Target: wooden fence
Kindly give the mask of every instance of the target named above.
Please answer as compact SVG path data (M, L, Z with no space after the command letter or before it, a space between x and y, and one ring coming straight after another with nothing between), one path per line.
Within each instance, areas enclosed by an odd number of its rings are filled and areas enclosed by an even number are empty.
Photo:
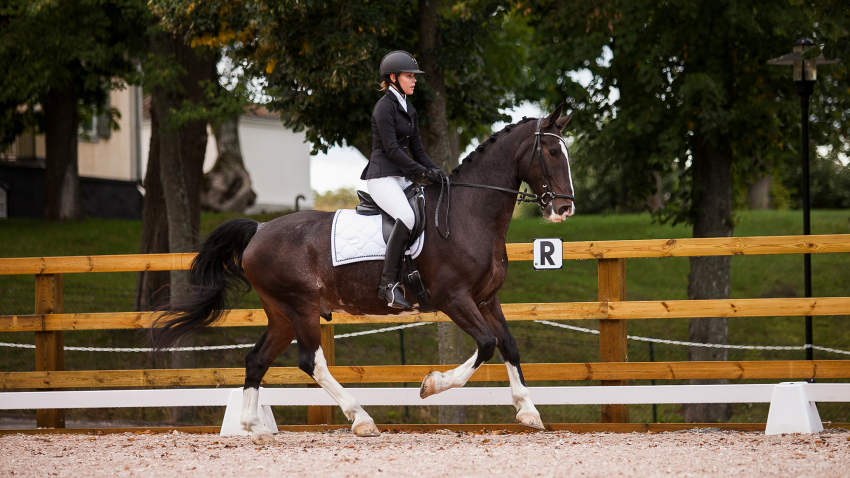
M710 379L759 379L850 378L850 360L685 362L628 363L627 349L627 322L633 319L850 315L850 297L706 300L626 301L626 259L635 258L829 253L850 252L850 235L816 235L727 238L575 242L563 243L564 260L593 259L598 260L598 301L577 303L534 303L502 304L504 313L508 321L551 320L599 320L599 363L523 364L524 374L527 381L550 381L599 380L604 385L626 385L629 380ZM132 312L64 314L62 274L73 273L187 270L195 254L167 254L25 258L0 259L0 275L35 274L35 313L31 315L0 315L0 332L35 332L36 372L0 372L0 389L107 388L242 385L245 376L243 368L64 371L63 331L80 330L132 329L149 328L153 314ZM433 370L448 371L452 366L424 365L390 366L334 366L333 324L377 324L450 321L440 312L410 316L374 318L334 314L332 323L322 323L322 343L332 374L342 383L384 383L417 382ZM258 310L231 310L215 327L262 326L268 324L264 311ZM313 383L311 379L295 367L274 367L267 372L263 384L292 384ZM509 380L504 366L484 364L470 380L488 382ZM602 423L628 423L628 405L602 405ZM63 410L38 410L37 426L64 428ZM531 261L532 244L507 244L509 261ZM308 420L311 424L332 423L332 407L309 407Z

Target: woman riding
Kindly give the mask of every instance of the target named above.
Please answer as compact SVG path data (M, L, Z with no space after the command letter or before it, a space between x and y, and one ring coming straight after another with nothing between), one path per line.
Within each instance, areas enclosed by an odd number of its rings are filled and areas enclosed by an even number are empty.
M366 180L368 192L380 208L396 220L387 245L383 270L378 288L378 297L387 300L389 306L397 308L411 308L403 295L396 290L400 285L400 270L410 233L414 226L414 213L409 204L404 191L411 183L410 179L423 178L438 184L445 175L433 162L424 151L419 133L418 117L415 108L405 98L413 93L416 82L415 73L422 73L413 55L404 51L394 51L384 57L380 64L381 88L387 93L376 103L371 117L372 151L369 163L360 178Z

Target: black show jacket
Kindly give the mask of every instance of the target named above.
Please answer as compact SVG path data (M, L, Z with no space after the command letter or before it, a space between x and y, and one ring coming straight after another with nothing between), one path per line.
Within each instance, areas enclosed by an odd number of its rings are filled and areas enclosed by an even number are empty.
M373 143L370 161L361 175L362 180L394 176L417 176L434 167L434 163L425 152L420 138L417 112L411 103L407 101L407 111L405 112L394 93L388 89L385 95L377 102L373 110L371 121L371 127Z

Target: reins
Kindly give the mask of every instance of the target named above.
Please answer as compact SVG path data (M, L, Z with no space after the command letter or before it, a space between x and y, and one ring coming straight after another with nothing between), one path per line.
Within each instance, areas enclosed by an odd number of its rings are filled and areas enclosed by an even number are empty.
M542 195L520 191L489 185L465 183L451 183L448 177L441 178L441 187L435 211L435 226L439 234L443 239L447 239L450 234L448 219L450 209L451 191L451 186L489 189L517 195L517 205L523 202L537 202L543 210L553 199L560 198L574 200L573 195L555 193L548 190L548 179L550 175L548 167L543 159L541 137L545 135L556 137L561 141L567 154L567 160L569 168L569 155L566 143L563 137L552 133L540 132L542 119L538 119L535 135L535 142L531 150L531 155L523 178L527 176L536 153L540 160L542 172L542 184L544 191ZM445 235L440 231L439 222L440 206L445 192L447 202L446 221L446 231ZM571 171L568 170L570 185L572 190Z

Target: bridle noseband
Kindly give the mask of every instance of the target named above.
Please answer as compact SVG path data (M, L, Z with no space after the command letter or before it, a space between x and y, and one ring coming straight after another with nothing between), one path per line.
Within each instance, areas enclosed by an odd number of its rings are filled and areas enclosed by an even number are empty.
M555 193L549 190L549 182L550 172L543 158L541 136L552 136L556 138L563 144L567 160L570 189L573 189L569 159L568 147L564 138L559 135L540 131L542 118L537 121L535 136L535 141L531 149L531 156L522 178L526 178L536 154L540 160L543 192L539 195L522 191L518 191L507 188L480 184L460 183L451 183L449 178L444 176L441 180L441 189L435 211L435 227L442 238L448 238L450 232L448 222L448 217L450 206L451 186L490 189L518 195L517 205L523 202L537 202L543 210L555 198L574 200L573 195ZM444 236L439 228L439 212L444 192L446 192L447 203L446 222L446 232Z

